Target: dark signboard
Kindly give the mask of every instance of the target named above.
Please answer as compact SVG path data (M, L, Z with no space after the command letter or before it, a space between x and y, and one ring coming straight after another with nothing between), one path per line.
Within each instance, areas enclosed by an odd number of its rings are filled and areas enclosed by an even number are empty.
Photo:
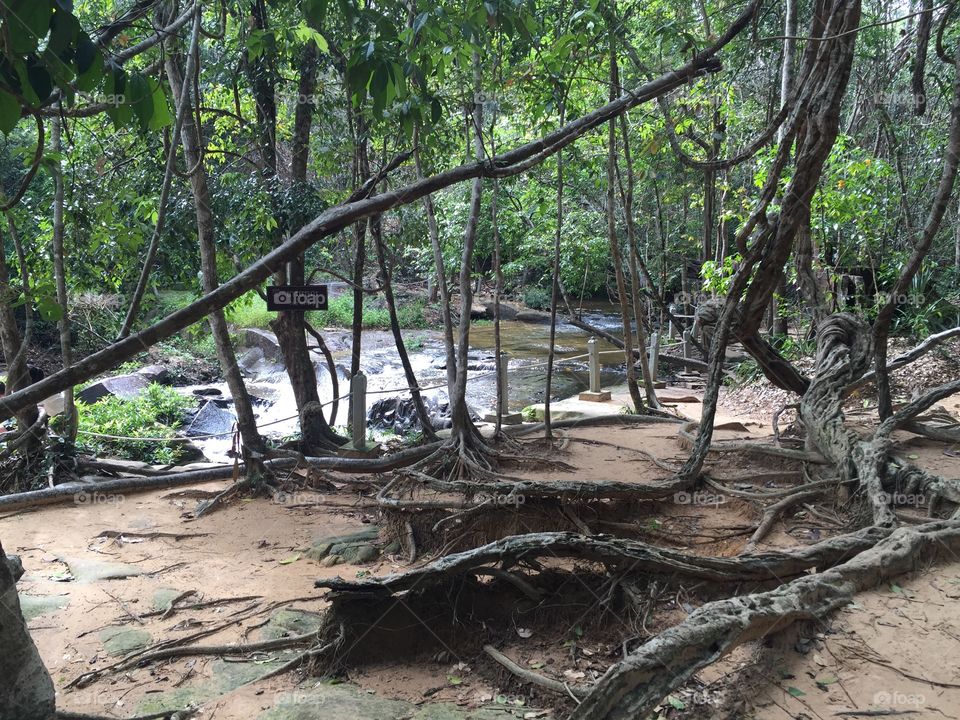
M326 285L315 285L311 286L267 286L267 308L271 311L296 310L300 311L313 310L326 310L328 306L328 289Z

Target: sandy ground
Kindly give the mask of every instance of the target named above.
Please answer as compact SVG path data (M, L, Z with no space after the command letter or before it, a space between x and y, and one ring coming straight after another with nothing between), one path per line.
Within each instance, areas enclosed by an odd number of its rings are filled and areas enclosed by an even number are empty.
M317 577L380 575L405 569L403 556L385 556L368 564L325 567L303 554L314 539L364 530L376 519L350 489L296 492L279 502L261 498L237 501L197 521L183 517L199 498L226 485L207 482L204 486L123 496L89 494L76 502L0 519L4 548L21 556L27 573L19 585L21 595L53 603L28 623L57 687L60 708L121 718L190 700L202 702L201 718L236 720L268 716L289 694L317 684L294 673L258 682L255 677L292 656L279 652L259 653L234 666L215 656L176 659L108 674L85 688L67 688L79 675L117 661L106 654L106 639L114 628L144 632L153 643L232 623L198 642L215 645L259 641L279 606L316 613L326 605L312 584ZM856 604L825 623L745 647L701 674L662 708L661 717L828 718L850 711L888 710L918 718L960 717L960 559L858 596ZM292 717L320 717L341 720L411 717L428 705L520 717L563 717L570 704L522 685L483 656L459 657L450 649L415 661L375 663L346 676L361 695L404 700L405 708L359 710L361 702ZM502 650L521 664L575 684L592 681L620 656L622 637L633 637L632 645L678 621L704 601L703 588L690 587L663 593L652 587L650 616L604 627L591 623L591 611L560 626L519 633ZM622 480L641 483L667 477L670 472L649 461L648 452L668 464L678 464L687 456L669 425L587 428L565 431L564 449L557 457L575 468L573 472L543 466L520 473L538 479ZM672 503L640 505L625 519L648 541L704 554L733 555L741 550L758 513L745 501L704 492L681 495ZM823 539L836 529L801 510L779 523L761 547L787 547ZM942 444L903 435L901 450L927 468L952 477L960 476L960 457ZM738 474L777 470L779 463L728 455L711 457L709 470L716 477L734 479ZM759 438L768 433L769 419L742 416L739 429L717 431L718 439ZM171 597L193 590L191 601L225 601L217 606L160 614ZM505 520L502 534L547 529ZM604 531L604 521L585 512L578 520L597 532ZM696 403L676 403L686 415L697 416ZM942 403L960 416L960 396ZM85 576L104 572L128 577L94 579ZM339 505L304 507L317 500Z

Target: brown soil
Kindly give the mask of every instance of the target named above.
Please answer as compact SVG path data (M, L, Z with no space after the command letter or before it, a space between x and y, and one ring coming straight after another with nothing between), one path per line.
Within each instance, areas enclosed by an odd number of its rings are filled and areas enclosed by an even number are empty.
M312 584L317 577L381 575L406 569L404 557L388 557L368 565L325 568L301 555L313 538L357 532L377 519L370 509L349 507L358 496L348 488L319 496L341 507L289 507L318 498L308 490L281 505L264 498L238 500L197 522L183 519L197 501L183 490L98 498L92 503L47 508L0 519L5 549L21 556L28 573L18 586L22 595L69 595L68 607L33 618L29 628L56 683L60 708L126 718L155 694L212 683L215 657L184 658L107 675L83 690L65 688L76 676L114 661L104 653L100 630L113 625L146 630L157 642L221 622L247 607L262 613L200 641L206 645L260 640L258 627L271 615L267 604L286 600L292 608L320 611L326 603ZM764 643L745 646L679 691L660 717L827 718L843 710L874 709L888 692L894 710L919 710L915 717L955 717L960 703L960 680L960 626L954 605L960 594L960 557L956 562L859 596L857 603L831 622ZM662 587L653 582L635 587L647 595L644 612L620 615L600 611L608 585L586 588L599 602L550 626L524 625L522 618L496 633L502 651L521 665L576 685L593 681L629 647L670 626L711 597L710 587ZM533 717L562 717L573 702L526 686L481 654L460 656L456 647L442 647L425 657L377 662L349 672L347 680L379 695L422 703L447 702L467 707L505 704ZM753 504L705 490L665 503L641 503L617 518L616 532L706 555L734 555L740 551L759 515ZM589 428L566 431L558 458L575 468L574 473L547 467L510 472L540 479L618 480L641 483L670 475L642 453L679 465L686 456L671 426ZM276 693L296 688L301 674L292 674L244 685L205 704L203 718L248 720L272 705ZM797 546L827 537L839 528L801 508L777 524L761 548ZM207 609L178 611L166 619L148 614L157 589L195 590L203 600L260 596ZM69 580L62 558L135 565L145 575L86 584ZM903 435L903 450L922 466L953 477L960 475L960 459L943 445ZM710 474L733 482L737 476L778 470L783 462L739 455L711 456ZM718 430L718 439L762 438L770 419L753 414L742 430ZM603 532L609 520L585 506L578 520L595 532ZM547 529L540 525L526 529L521 515L503 533ZM134 533L204 534L200 537L140 537ZM553 530L577 530L573 520L558 517ZM129 533L125 539L98 538L107 529ZM209 483L195 489L208 494L226 485ZM842 517L847 508L830 506L821 512ZM943 404L958 415L960 395Z

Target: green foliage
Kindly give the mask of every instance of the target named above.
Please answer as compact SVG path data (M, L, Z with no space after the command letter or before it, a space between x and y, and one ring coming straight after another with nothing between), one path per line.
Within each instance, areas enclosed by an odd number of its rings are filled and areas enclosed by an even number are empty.
M721 264L709 259L701 265L701 275L703 279L702 289L707 292L711 292L720 295L726 295L729 289L738 264L743 258L738 254L727 256Z
M171 123L172 119L163 89L157 80L134 70L129 71L119 64L105 59L103 52L83 29L72 11L72 3L59 0L12 0L0 5L0 37L4 38L0 60L0 131L7 135L16 127L23 107L31 109L46 103L55 90L59 91L66 107L73 107L79 93L93 103L105 105L107 113L118 128L135 121L141 130L157 130Z
M530 287L525 289L522 296L524 304L534 309L540 310L549 309L551 304L551 294L549 290L539 287Z
M353 294L343 294L329 300L328 310L307 312L307 319L317 327L340 327L349 328L353 326ZM363 306L362 327L372 329L390 329L389 310L380 302L366 297ZM422 301L398 303L397 309L398 321L402 328L412 328L421 329L429 326L424 316L424 305Z
M138 396L130 400L111 396L92 404L77 403L80 435L78 441L84 449L99 455L108 455L155 464L167 464L175 461L182 455L178 444L131 440L113 440L95 437L84 433L95 433L135 438L174 437L176 428L182 425L184 414L195 406L195 400L182 395L172 388L153 383Z

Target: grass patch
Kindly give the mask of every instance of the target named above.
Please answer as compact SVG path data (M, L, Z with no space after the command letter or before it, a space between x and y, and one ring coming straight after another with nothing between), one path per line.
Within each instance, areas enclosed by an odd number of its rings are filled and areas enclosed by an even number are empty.
M267 329L275 317L277 313L267 310L265 300L251 291L226 307L225 313L228 322L237 327ZM305 314L313 326L349 328L353 327L353 296L349 292L330 299L327 311L310 311ZM415 299L398 304L397 311L400 327L407 329L423 329L431 327L424 315L425 304L423 300ZM366 329L390 329L389 313L384 302L378 298L366 298L363 306L362 327ZM186 305L196 298L189 291L170 291L163 294L159 305L165 314Z
M324 311L311 311L307 313L308 320L316 326L349 328L353 326L353 294L344 294L330 300L328 310ZM398 320L401 328L414 329L423 329L429 326L424 315L424 303L419 299L400 304L397 308ZM362 327L366 329L390 329L389 312L381 300L365 299L362 317Z

